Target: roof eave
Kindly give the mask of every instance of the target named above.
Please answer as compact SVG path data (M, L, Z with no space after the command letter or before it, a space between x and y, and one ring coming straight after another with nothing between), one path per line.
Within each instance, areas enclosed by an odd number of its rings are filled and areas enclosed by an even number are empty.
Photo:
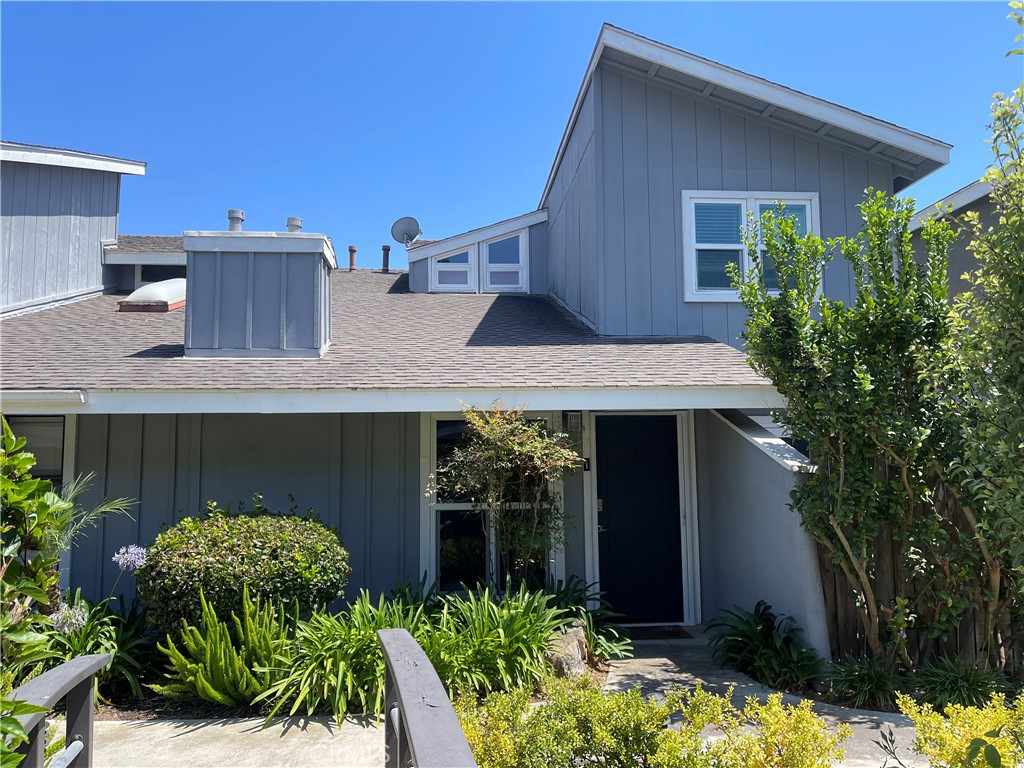
M147 164L143 162L65 149L38 147L10 142L0 142L0 160L8 162L16 162L110 172L126 175L145 175Z

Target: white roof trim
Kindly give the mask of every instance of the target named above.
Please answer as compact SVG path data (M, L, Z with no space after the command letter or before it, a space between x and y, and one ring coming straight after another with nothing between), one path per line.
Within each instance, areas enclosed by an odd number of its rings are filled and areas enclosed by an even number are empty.
M817 469L817 465L782 439L774 435L741 411L733 409L715 409L713 414L759 450L781 466L794 473L814 473Z
M148 252L127 251L116 249L105 249L103 255L103 263L109 265L154 265L185 266L187 262L187 255L185 251L177 252L156 251Z
M535 410L673 410L723 408L777 408L785 406L785 400L768 384L739 386L670 388L534 389L334 390L242 391L220 390L68 390L64 391L16 390L2 393L5 414L58 415L71 412L104 414L121 413L314 413L457 412L466 404L488 405L499 400L509 407L528 407Z
M830 126L838 127L879 141L945 165L949 163L950 144L880 120L784 86L609 25L604 24L586 71L538 206L544 208L556 172L561 162L586 92L605 49L610 48L639 57L660 67L673 70L821 121Z
M974 182L956 191L914 214L910 224L910 231L918 231L926 219L936 214L940 208L955 211L975 202L988 194L992 191L992 184L986 180L982 179Z
M39 147L8 142L0 142L0 160L4 161L56 166L111 172L129 175L145 175L146 162L123 159L66 149Z
M483 241L492 239L515 232L533 225L547 221L548 213L546 209L540 209L526 214L440 240L433 241L427 244L407 250L408 259L410 263L464 248Z

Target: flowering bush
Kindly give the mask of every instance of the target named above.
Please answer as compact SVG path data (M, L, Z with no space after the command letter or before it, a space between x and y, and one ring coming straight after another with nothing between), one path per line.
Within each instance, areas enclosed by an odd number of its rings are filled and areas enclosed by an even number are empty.
M182 619L195 626L201 622L201 592L218 616L242 615L243 591L247 585L252 597L278 604L297 604L301 613L307 613L340 597L350 571L347 553L334 531L315 520L269 514L256 496L252 514L230 515L210 501L205 519L187 518L159 535L144 557L137 573L137 585L151 621L163 633L179 632ZM127 549L119 555L125 563L139 562L138 553Z

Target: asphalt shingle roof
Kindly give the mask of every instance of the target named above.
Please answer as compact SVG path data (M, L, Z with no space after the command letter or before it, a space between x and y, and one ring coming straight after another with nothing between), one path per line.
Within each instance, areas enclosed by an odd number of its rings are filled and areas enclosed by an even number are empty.
M121 251L147 253L147 252L176 253L184 252L183 236L156 236L123 234L117 237L117 250Z
M0 321L0 388L7 389L307 390L386 389L672 387L765 385L769 383L750 369L742 352L707 338L611 338L598 336L547 297L519 295L410 294L407 274L338 271L333 274L332 346L322 359L220 359L183 357L184 310L163 314L116 312L118 296L101 296Z

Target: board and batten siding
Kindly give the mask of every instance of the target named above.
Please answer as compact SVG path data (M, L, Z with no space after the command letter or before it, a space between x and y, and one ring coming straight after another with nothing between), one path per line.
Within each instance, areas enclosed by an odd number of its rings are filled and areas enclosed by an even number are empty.
M102 263L102 240L115 240L117 235L120 175L112 172L17 162L3 162L0 171L0 218L2 222L2 276L0 280L0 311L8 311L100 291L118 277L111 271L108 275Z
M108 595L119 573L111 558L118 548L130 544L149 545L161 529L204 508L207 500L216 500L223 506L249 501L255 492L262 492L265 506L287 512L294 504L301 514L310 506L324 523L337 527L353 568L344 596L351 599L364 587L375 595L392 589L398 579L419 580L419 535L421 500L419 414L388 414L271 414L85 415L78 417L75 473L92 473L96 476L81 502L87 508L104 498L127 497L138 501L130 516L106 516L97 528L88 531L71 555L71 585L95 600ZM122 578L116 589L130 601L135 589L131 578Z
M598 207L598 173L595 122L598 88L596 79L587 90L547 198L548 218L548 290L551 295L582 319L594 327L598 325L599 269L598 253L600 234Z
M868 186L891 192L892 165L835 148L830 144L771 126L768 121L715 106L711 102L603 67L593 81L600 88L596 127L576 142L599 147L599 177L589 185L601 193L595 212L600 223L601 287L597 326L601 334L639 336L659 335L676 336L705 335L738 347L747 316L740 303L683 301L682 190L819 192L821 232L826 237L857 234L860 222L857 206ZM853 282L851 265L840 259L825 269L825 292L830 298L849 301ZM553 233L552 254L573 249L556 247ZM549 205L555 221L553 195ZM576 193L583 200L588 195L581 190Z

